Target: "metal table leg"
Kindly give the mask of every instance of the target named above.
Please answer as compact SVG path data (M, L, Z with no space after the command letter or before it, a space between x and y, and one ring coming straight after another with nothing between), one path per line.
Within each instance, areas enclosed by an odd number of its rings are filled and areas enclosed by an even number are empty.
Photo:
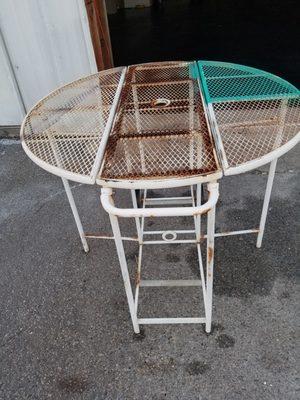
M123 279L127 298L129 309L134 330L135 333L139 333L140 331L136 313L134 299L131 286L130 281L124 249L118 221L118 217L112 214L109 214L111 224L114 236L117 252L122 274Z
M268 211L271 194L273 183L275 172L276 171L277 159L274 159L270 164L270 166L267 183L264 199L261 217L260 221L258 237L257 238L256 247L259 248L261 247L263 237L264 233L265 225Z
M209 210L207 218L207 260L206 283L206 326L205 328L207 333L211 332L212 308L213 281L214 254L214 249L215 227L215 206Z
M64 178L62 178L62 180L67 196L73 214L82 244L85 252L89 252L89 247L86 240L84 233L83 228L78 212L74 199L68 180Z

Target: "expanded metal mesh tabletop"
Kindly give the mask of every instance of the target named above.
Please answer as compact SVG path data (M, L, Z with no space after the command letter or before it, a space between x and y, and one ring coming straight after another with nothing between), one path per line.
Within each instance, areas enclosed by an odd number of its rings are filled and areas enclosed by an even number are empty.
M100 174L102 179L116 179L120 180L133 179L149 179L174 178L215 173L218 169L217 160L214 153L213 141L210 137L195 73L193 63L155 64L129 67L126 77L126 82L121 97L115 125L108 142L103 168Z
M299 141L300 110L300 98L298 89L282 79L262 71L240 65L217 62L200 61L196 62L171 62L144 64L104 71L81 79L60 88L39 102L27 115L21 128L22 144L29 157L42 167L58 175L75 181L122 187L145 185L151 181L154 188L156 182L184 184L191 178L207 181L222 177L221 166L225 174L240 173L268 162L286 152Z
M205 61L198 61L199 72L201 79L201 85L205 98L212 124L222 166L225 174L234 174L255 168L268 162L287 151L299 141L300 117L300 93L298 89L281 78L257 69L235 64Z
M118 99L117 95L122 86L122 74L125 73L125 68L115 68L80 79L58 89L43 99L33 107L24 120L21 130L21 135L23 147L31 159L42 167L57 175L76 181L88 183L94 183L99 167L97 163L97 153L104 134L109 126L109 121L113 118Z

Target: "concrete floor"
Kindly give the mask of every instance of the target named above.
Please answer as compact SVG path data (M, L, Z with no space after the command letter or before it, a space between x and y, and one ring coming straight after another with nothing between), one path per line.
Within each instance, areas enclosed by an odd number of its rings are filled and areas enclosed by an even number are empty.
M1 342L0 365L0 398L4 400L43 399L99 400L104 399L185 399L209 400L274 399L296 400L296 306L297 296L295 272L299 260L297 253L299 226L299 147L281 159L278 166L272 200L262 249L256 249L253 235L216 239L216 258L213 317L214 329L212 335L206 335L201 325L147 326L138 338L133 335L115 248L112 241L90 241L90 254L83 254L66 197L59 179L34 165L27 157L17 141L1 140L0 199L0 304L0 332ZM241 176L226 178L221 185L222 196L218 206L217 229L257 227L266 179L266 167ZM144 277L194 277L196 272L195 248L178 245L145 249ZM203 309L198 290L168 289L164 292L144 289L141 299L141 310L146 315L183 316L189 314L197 316ZM110 232L108 218L99 205L99 191L91 187L73 183L73 190L86 231ZM133 244L126 247L130 261L130 269L133 277L136 249ZM172 226L188 227L191 223L190 218L179 218L172 222ZM134 229L130 221L122 222L123 233L130 234ZM127 193L119 193L120 205L128 202ZM157 227L157 223L149 219L148 226ZM185 188L176 191L183 194Z

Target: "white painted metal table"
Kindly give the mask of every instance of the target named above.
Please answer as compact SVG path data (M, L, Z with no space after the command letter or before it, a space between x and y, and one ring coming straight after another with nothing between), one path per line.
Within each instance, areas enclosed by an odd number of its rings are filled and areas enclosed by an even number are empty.
M214 238L218 236L252 233L257 233L257 247L261 246L277 159L297 144L300 138L299 127L300 94L295 87L279 77L256 69L229 63L199 61L195 62L172 62L144 64L104 71L81 79L58 89L43 99L27 114L21 129L22 144L25 151L32 160L41 167L61 177L73 212L84 250L88 251L87 235L83 229L69 185L68 180L89 184L97 184L102 187L101 198L102 205L109 214L134 330L138 334L141 324L166 323L205 323L207 333L211 331L214 251ZM256 168L271 162L259 228L231 232L215 233L215 207L219 196L218 181L224 175L236 175ZM205 317L167 318L144 318L138 316L138 302L140 287L200 286L203 294ZM143 245L176 244L195 244L198 254L200 280L143 280L141 271ZM176 217L189 215L194 222L194 230L145 231L145 218ZM139 246L135 294L131 286L123 244L124 240L136 241ZM151 198L147 195L147 189L173 188L190 186L190 195L185 197ZM112 189L130 189L132 198L132 205L125 209L115 207ZM137 237L121 237L118 217L136 219ZM206 253L206 272L202 263L201 243L205 238L207 242ZM206 203L201 204L201 185L207 185L209 197ZM202 232L201 216L207 214L207 233ZM142 190L142 205L138 206L136 189Z

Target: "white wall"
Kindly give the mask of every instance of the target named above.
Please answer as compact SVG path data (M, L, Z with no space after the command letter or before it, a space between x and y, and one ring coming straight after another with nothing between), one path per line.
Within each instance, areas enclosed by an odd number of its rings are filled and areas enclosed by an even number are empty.
M12 74L10 68L9 61L6 56L3 46L0 46L0 125L9 125L15 125L20 123L22 119L23 115L23 109L20 103L16 92Z
M80 77L97 71L84 3L84 0L0 0L0 26L8 55L23 102L27 111L40 99L59 86ZM23 116L18 100L17 93L12 84L12 78L8 76L8 62L2 54L0 54L0 79L1 83L0 102L0 125L12 125L19 124Z

